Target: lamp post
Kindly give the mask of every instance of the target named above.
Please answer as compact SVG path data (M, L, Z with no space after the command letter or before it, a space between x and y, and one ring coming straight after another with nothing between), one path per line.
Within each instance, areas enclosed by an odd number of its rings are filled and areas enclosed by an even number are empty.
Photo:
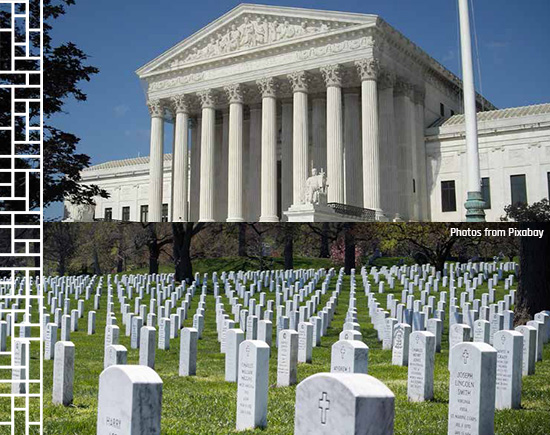
M478 139L476 109L476 101L472 58L470 26L468 0L458 0L459 8L461 49L462 59L463 81L464 107L466 131L467 165L468 173L467 188L468 186L466 205L466 222L485 222L485 216L484 210L485 204L482 197L479 161Z

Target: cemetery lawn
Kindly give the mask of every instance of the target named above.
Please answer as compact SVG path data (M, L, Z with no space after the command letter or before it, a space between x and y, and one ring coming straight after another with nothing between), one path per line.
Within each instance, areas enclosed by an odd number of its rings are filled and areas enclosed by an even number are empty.
M214 296L210 287L206 301L204 336L198 346L197 377L178 377L179 338L171 340L169 351L156 350L156 371L163 380L162 433L171 435L192 434L226 434L235 433L237 384L224 382L224 356L221 352L216 333ZM363 339L370 348L368 370L369 374L384 382L396 395L395 414L395 434L447 434L447 424L449 380L448 366L448 321L445 322L441 353L436 355L434 382L435 400L423 403L409 403L407 399L407 367L391 366L391 351L383 350L368 316L367 303L361 281L357 274L357 311ZM74 403L71 407L53 406L51 401L53 361L44 361L44 434L96 434L96 428L99 376L103 369L103 347L106 316L106 292L104 290L96 322L96 335L87 336L87 312L93 309L93 298L86 302L84 317L79 320L79 331L71 333L71 339L76 345ZM549 434L550 427L550 345L544 348L543 362L536 362L536 375L523 378L522 410L496 411L495 432L499 434ZM242 433L293 434L295 387L276 388L277 349L273 346L270 361L270 371L267 428ZM344 277L344 285L334 320L325 337L321 338L321 346L313 349L313 363L298 365L298 382L315 373L330 371L330 359L331 345L336 342L342 329L349 298L349 277ZM130 347L130 338L126 337L118 300L114 297L118 323L121 328L120 343L128 349L128 364L138 364L139 351ZM192 315L197 309L199 290L192 301L188 318L183 324L187 327L192 326ZM9 412L9 402L1 402L0 409L2 420ZM496 293L498 299L503 298L504 290L501 280ZM382 306L386 306L386 293L377 297ZM195 270L201 272L214 270L210 264L203 269L196 266ZM402 287L397 285L393 292L399 299ZM321 300L320 307L324 306L329 297L329 291ZM77 302L71 298L71 309L76 308ZM485 283L477 292L488 291ZM149 304L149 296L142 303ZM227 269L217 264L218 270ZM268 299L273 299L275 295L268 294ZM336 281L333 277L331 291ZM276 329L274 321L273 334Z

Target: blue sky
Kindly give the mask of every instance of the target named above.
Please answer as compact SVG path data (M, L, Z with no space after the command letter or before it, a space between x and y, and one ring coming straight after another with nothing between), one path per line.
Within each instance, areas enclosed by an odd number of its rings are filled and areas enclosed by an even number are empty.
M75 134L81 138L79 151L91 156L93 164L115 159L129 158L149 154L149 118L142 87L135 73L136 69L239 4L239 1L205 0L196 3L189 0L76 0L76 5L69 7L66 15L55 21L52 34L56 43L73 41L90 56L89 62L100 69L100 73L82 86L89 98L85 103L68 102L65 114L56 116L51 122L58 127ZM498 107L509 107L550 102L550 61L547 45L550 41L550 27L546 24L550 13L550 0L531 0L527 2L515 0L474 0L482 76L483 94ZM266 4L377 14L459 76L457 0L292 0L288 1L259 1ZM58 204L46 211L46 217L52 218L61 214L61 208Z

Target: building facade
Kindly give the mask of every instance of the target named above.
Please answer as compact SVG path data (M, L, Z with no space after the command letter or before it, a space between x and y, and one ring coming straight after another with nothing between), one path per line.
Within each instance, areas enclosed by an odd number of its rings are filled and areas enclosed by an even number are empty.
M461 117L461 83L459 79L378 16L242 4L139 69L137 75L146 85L151 121L151 157L107 163L83 170L83 182L98 184L110 193L111 199L98 199L94 218L160 221L277 221L285 219L285 211L304 202L305 184L313 168L326 173L328 204L372 210L375 220L462 220L466 187L462 185L464 164L459 162L465 151ZM164 128L174 128L174 143L167 146L164 142ZM478 94L478 111L497 109ZM494 196L495 209L505 202L505 187ZM487 138L487 152L482 151L482 170L493 142ZM453 179L456 210L452 211L452 183ZM529 199L541 196L531 192ZM514 178L514 187L522 181ZM445 212L441 211L445 194ZM541 127L540 136L548 133Z

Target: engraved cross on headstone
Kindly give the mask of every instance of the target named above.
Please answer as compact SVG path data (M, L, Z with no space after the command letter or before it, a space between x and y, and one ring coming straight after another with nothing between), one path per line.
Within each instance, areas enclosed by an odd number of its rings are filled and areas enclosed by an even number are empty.
M330 408L330 402L327 398L328 396L326 392L323 392L321 397L319 400L319 408L321 411L321 422L322 424L326 424L327 417L327 413Z

